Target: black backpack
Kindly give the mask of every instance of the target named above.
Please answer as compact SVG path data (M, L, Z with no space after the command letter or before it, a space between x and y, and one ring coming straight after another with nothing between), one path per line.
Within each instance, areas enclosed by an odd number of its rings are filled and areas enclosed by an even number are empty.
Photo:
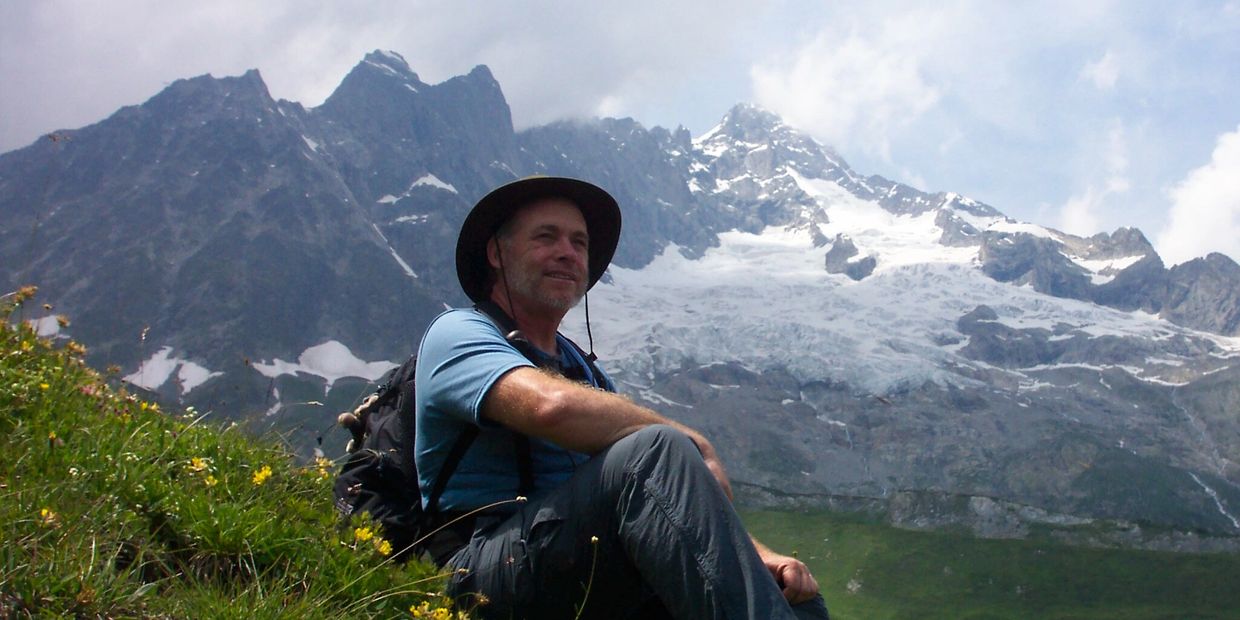
M413 454L415 442L415 375L417 359L415 355L383 377L377 390L352 412L341 414L337 420L353 434L347 448L348 455L333 485L334 504L344 520L365 512L380 525L384 537L392 546L394 559L399 562L430 549L428 537L447 521L438 510L438 500L452 474L479 432L478 426L469 426L454 443L423 506ZM514 331L511 319L494 304L484 303L475 307L493 321L523 355L537 363L531 346ZM521 494L527 496L534 486L528 437L514 433ZM592 360L577 347L578 351L596 377L601 375Z

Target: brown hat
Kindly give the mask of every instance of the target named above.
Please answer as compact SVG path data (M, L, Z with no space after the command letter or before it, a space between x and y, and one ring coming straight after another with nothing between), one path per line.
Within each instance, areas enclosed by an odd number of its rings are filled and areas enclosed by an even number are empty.
M552 197L564 198L574 203L580 210L586 223L589 240L589 279L587 290L599 280L612 259L619 240L621 225L620 209L615 199L604 190L588 182L565 177L531 176L498 187L479 200L467 216L462 226L456 248L456 266L460 283L467 296L476 303L489 298L490 268L486 253L486 245L502 224L518 209L537 199Z

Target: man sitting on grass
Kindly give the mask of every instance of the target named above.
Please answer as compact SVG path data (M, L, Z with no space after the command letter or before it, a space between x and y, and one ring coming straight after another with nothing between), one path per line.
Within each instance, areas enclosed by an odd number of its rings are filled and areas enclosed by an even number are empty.
M502 186L478 201L463 224L456 251L457 275L466 293L479 307L446 311L432 322L421 344L416 378L417 464L423 497L445 516L457 515L492 506L441 531L430 544L435 560L455 570L448 591L463 606L486 618L681 618L780 619L829 617L814 578L802 561L774 552L749 536L732 506L729 480L712 444L701 434L613 393L612 382L587 355L557 332L564 316L601 277L617 248L621 215L616 201L601 188L572 178L532 177ZM505 334L493 317L503 314L516 330ZM478 435L461 450L457 439L472 428ZM433 488L443 468L451 472L440 489Z

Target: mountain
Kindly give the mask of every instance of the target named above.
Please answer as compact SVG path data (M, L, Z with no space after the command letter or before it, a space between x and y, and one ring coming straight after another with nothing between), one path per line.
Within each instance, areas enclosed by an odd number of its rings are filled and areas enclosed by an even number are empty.
M931 193L852 169L841 156L762 109L740 104L702 137L622 119L567 121L515 132L500 86L485 66L437 85L427 84L394 52L367 54L320 107L273 100L258 74L178 80L156 96L87 128L59 131L0 158L0 261L8 288L31 282L74 322L60 334L87 343L96 366L117 364L125 381L216 415L278 430L303 453L344 445L330 422L388 368L412 351L429 319L446 306L465 304L451 267L456 230L472 203L496 184L532 173L590 178L612 192L624 208L624 234L610 273L591 293L593 346L628 395L714 436L740 489L750 501L834 506L875 512L908 527L966 526L986 535L1023 535L1036 528L1067 527L1078 540L1186 549L1240 544L1240 265L1217 253L1168 269L1141 232L1130 228L1083 238L1006 217L998 209L950 192ZM588 344L581 310L566 320L566 332ZM60 329L51 317L31 316L48 334Z

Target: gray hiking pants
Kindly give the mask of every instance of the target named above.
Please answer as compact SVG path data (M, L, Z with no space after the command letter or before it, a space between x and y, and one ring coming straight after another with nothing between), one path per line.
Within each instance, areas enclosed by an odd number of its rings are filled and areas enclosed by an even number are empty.
M527 502L513 516L480 518L470 542L446 563L456 570L447 588L461 608L470 609L480 618L519 618L549 620L584 618L776 620L828 619L827 610L821 596L791 609L767 567L762 563L739 518L689 438L669 426L651 426L626 437L581 466L568 481L550 493Z

